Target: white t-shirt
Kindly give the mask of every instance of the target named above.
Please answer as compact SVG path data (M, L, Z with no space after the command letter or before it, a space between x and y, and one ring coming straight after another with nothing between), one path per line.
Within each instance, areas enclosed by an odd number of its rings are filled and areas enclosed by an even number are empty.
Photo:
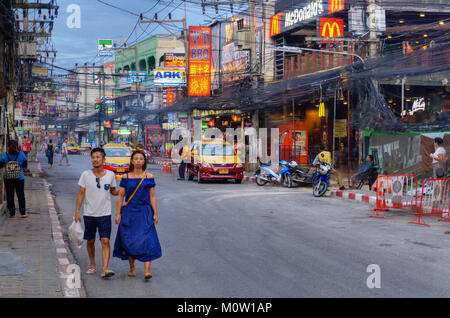
M81 176L78 185L86 189L85 194L85 198L83 204L83 215L86 216L99 217L111 215L111 199L110 188L116 188L115 174L113 172L106 170L106 175L99 179L100 189L97 185L96 177L92 170L85 170Z
M441 154L442 154L444 161L446 156L446 151L444 147L438 147L435 151L434 156L436 157ZM432 165L432 166L444 168L444 162L441 162L433 158Z

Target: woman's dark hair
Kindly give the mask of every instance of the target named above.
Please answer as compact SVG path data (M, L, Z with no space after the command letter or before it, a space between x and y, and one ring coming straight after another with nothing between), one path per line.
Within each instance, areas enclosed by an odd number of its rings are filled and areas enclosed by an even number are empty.
M134 166L132 162L132 161L135 155L140 154L143 156L144 160L144 164L142 168L144 172L147 168L147 162L146 157L144 152L140 150L134 150L132 154L130 160L130 168L129 172L132 172L134 170Z
M52 139L50 139L49 141L50 145L52 143Z
M100 152L102 155L104 159L106 156L106 154L103 148L97 147L98 148L94 148L91 152L91 158L93 154L93 153L98 152Z
M373 155L368 155L368 156L371 160L372 163L374 160L374 159Z
M8 143L8 147L14 144L14 145L18 146L18 144L16 140L9 140Z
M434 140L434 142L438 144L440 147L443 143L443 139L439 137L436 137Z

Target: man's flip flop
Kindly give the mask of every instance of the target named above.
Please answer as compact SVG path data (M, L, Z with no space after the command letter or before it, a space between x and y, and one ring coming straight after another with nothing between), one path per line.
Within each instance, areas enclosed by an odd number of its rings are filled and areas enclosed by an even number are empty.
M92 275L96 273L96 269L94 268L89 268L86 272L87 275Z
M145 280L148 280L152 278L152 275L149 273L144 275Z
M104 278L108 278L113 276L116 274L112 271L110 270L105 271L104 273L102 273L101 277Z

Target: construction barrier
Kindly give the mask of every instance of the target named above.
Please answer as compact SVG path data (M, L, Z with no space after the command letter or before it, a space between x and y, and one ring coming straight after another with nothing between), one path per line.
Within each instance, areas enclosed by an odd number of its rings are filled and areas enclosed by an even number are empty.
M407 174L404 175L393 175L395 176L382 175L378 176L375 184L376 190L376 208L374 209L375 213L370 215L370 217L383 218L382 211L388 211L392 208L399 208L412 207L411 213L417 214L417 175Z
M410 223L428 226L431 226L426 223L423 217L425 215L441 215L440 221L445 221L450 222L450 178L441 178L439 179L425 179L422 185L420 193L420 200L417 217L414 221L408 222Z

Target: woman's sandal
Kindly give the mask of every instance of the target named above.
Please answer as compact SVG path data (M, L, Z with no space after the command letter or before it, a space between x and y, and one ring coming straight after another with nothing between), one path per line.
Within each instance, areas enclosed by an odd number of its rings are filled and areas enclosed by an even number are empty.
M151 275L148 271L147 273L144 273L144 277L147 281L148 280L152 278L152 273Z
M115 274L114 272L110 270L106 270L105 272L102 272L101 277L104 278L108 278L114 276Z
M86 272L87 275L92 275L96 273L96 268L89 268Z

